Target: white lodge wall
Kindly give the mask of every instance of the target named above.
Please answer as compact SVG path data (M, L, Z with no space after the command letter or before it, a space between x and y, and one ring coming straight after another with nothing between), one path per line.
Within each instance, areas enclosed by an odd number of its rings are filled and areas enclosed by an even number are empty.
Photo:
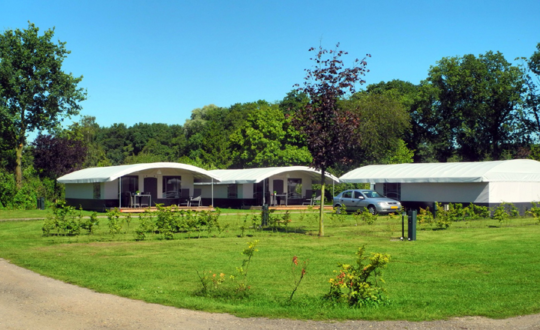
M254 185L250 183L251 184L245 184L239 185L238 198L246 199L250 199L253 198L253 193Z
M401 201L422 202L431 202L436 201L458 203L488 203L490 194L489 184L484 182L480 182L478 183L401 183ZM376 190L382 194L383 190L383 183L376 183Z
M490 203L497 203L506 202L513 203L520 203L540 202L540 182L491 182L489 189Z
M105 199L118 199L118 183L119 185L118 179L110 182L106 182L102 183L102 189L103 187L102 194L102 198ZM67 184L66 187L68 186Z
M83 199L93 199L93 183L82 183L80 184L65 184L65 194L66 198Z

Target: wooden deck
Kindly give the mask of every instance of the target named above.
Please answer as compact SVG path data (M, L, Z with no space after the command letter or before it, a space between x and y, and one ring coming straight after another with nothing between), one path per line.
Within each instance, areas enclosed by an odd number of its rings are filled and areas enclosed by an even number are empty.
M155 212L159 210L155 207L148 207L144 208L121 208L120 211L122 213L142 213L148 210L151 212ZM204 206L195 206L191 207L185 206L182 206L175 208L179 211L183 210L202 211L214 211L216 210L212 207Z
M310 205L288 205L290 206L282 205L277 206L270 206L269 209L279 211L298 211L310 209ZM126 213L142 213L148 210L151 212L156 212L158 208L154 207L147 208L121 208L119 212ZM207 206L195 206L193 207L181 206L176 208L179 210L208 211L215 211L215 208ZM324 211L332 211L333 207L328 205L324 207ZM260 210L263 208L260 206L254 206L249 209L254 210ZM316 204L315 206L311 206L313 210L319 210L320 206Z
M284 206L286 205L282 205L278 206L270 206L269 209L280 210L305 210L309 209L310 205L292 205ZM329 205L325 205L327 206L324 206L324 210L331 211L333 210L333 207ZM313 210L318 210L320 209L320 205L313 205L315 206L311 206Z

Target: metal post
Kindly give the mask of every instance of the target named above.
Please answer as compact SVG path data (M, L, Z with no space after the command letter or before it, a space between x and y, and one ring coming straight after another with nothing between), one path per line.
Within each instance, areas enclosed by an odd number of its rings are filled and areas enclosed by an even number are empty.
M214 207L214 202L213 187L213 178L210 180L212 180L211 183L212 181L211 186L211 195L212 207Z
M119 209L121 209L121 205L122 191L122 177L120 177L119 180Z
M401 240L404 240L404 219L406 215L406 214L404 211L402 214L402 233Z
M265 193L266 189L265 184L265 179L263 179L263 196L262 203L263 201L263 206L266 204L265 199Z

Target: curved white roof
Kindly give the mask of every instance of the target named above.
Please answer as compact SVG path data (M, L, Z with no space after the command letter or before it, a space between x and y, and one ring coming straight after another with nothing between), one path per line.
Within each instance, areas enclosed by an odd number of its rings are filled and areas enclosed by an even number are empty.
M195 178L220 180L219 178L210 172L198 167L192 165L169 162L160 162L156 163L150 163L101 167L88 168L70 173L58 178L58 183L83 183L106 182L113 181L120 177L141 171L153 169L176 169L191 172Z
M478 162L440 163L423 163L380 165L371 165L358 168L347 173L340 177L340 181L346 183L396 183L429 182L527 182L533 181L540 182L540 162L527 159Z
M286 167L272 167L264 168L242 169L212 170L210 172L221 179L218 184L235 184L258 183L263 180L272 176L290 172L303 172L309 174L313 180L320 180L320 172L312 168L304 166L290 166ZM339 179L329 173L326 173L326 182L330 183L333 181L338 183Z

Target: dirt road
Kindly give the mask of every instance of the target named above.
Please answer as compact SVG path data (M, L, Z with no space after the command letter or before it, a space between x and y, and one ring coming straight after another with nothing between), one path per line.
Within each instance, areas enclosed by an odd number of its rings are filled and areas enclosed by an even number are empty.
M540 329L540 314L501 320L494 320L478 317L457 318L446 321L418 322L396 321L373 322L367 321L325 322L303 321L280 319L250 318L244 319L227 314L215 314L175 308L123 298L108 294L103 294L45 277L0 259L0 329L67 329L71 330L76 329L487 329Z

